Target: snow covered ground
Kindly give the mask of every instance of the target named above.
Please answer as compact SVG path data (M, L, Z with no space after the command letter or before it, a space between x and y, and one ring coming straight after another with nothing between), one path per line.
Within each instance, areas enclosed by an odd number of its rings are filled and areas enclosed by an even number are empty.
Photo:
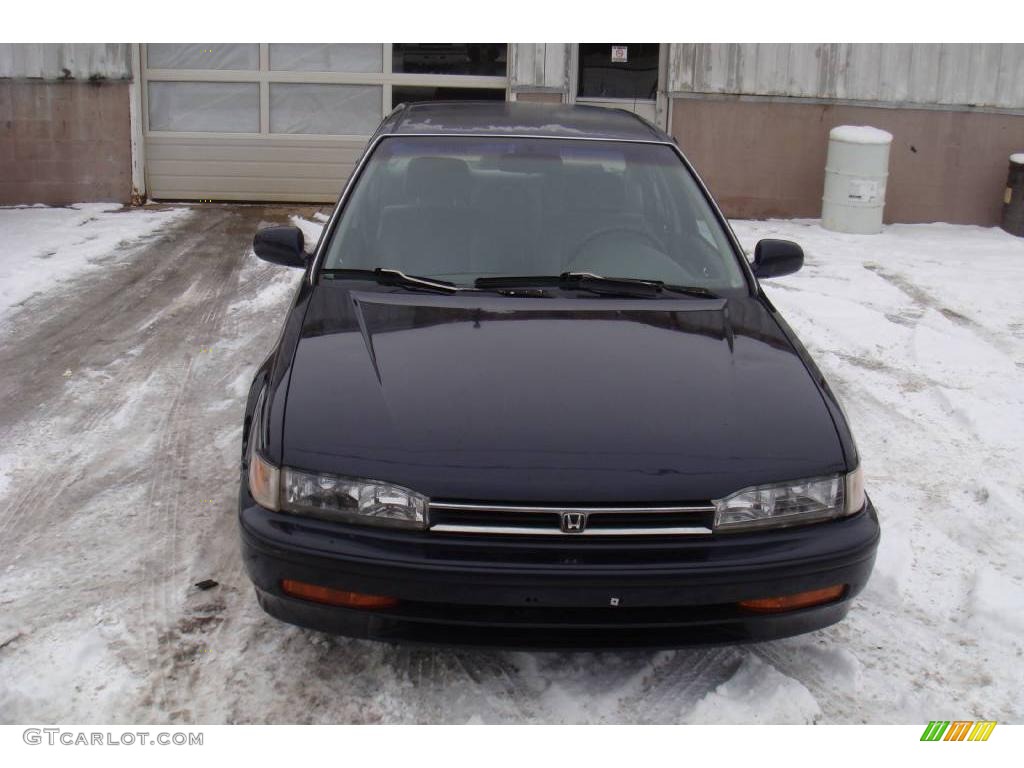
M747 248L764 236L802 242L809 258L803 272L764 285L805 342L845 404L864 459L869 489L883 521L883 539L874 577L844 623L810 635L752 646L649 652L542 653L410 648L330 637L277 623L258 609L238 557L234 513L242 404L250 376L272 343L298 274L257 261L248 247L255 227L300 216L308 241L315 237L323 214L297 207L204 206L163 211L0 209L0 233L21 239L0 260L0 429L0 722L824 722L921 723L938 717L1021 722L1024 707L1024 565L1020 556L1024 516L1024 309L1024 242L997 230L943 225L892 226L876 237L825 232L813 221L733 222ZM60 280L30 278L21 266L52 250ZM220 583L208 592L190 586L207 577Z
M54 281L64 281L85 271L99 267L106 260L117 257L119 252L137 245L160 229L187 214L186 209L154 210L128 210L116 203L90 203L64 207L34 206L30 207L0 208L0 231L4 236L4 257L0 259L0 316L25 301L36 292L48 290Z

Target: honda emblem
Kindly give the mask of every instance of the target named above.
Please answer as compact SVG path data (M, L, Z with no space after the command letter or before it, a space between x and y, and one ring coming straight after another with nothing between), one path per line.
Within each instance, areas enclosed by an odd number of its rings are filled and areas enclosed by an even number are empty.
M582 533L586 527L587 517L585 512L573 512L567 511L561 513L561 530L566 533Z

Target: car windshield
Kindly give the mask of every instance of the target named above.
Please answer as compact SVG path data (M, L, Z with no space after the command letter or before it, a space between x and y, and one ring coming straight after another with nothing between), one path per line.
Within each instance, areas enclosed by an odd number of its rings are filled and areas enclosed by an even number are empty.
M731 245L691 173L669 145L587 140L424 136L386 138L378 144L354 187L327 248L325 269L390 269L470 287L479 278L558 275L567 272L585 272L608 277L631 278L718 290L743 287L744 278Z

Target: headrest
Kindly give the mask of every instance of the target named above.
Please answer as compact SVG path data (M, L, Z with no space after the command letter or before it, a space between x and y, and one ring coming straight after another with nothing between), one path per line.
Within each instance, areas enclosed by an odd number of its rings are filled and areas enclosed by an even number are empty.
M573 169L566 179L565 191L567 207L571 209L590 209L617 210L624 208L626 200L624 180L621 175L606 171L599 167Z
M405 188L410 201L449 205L455 202L467 202L470 196L470 173L466 161L457 158L437 157L422 157L411 159L407 166Z
M537 196L539 187L537 181L538 177L518 174L496 174L480 178L475 191L475 202L483 209L489 211L521 214L524 209L541 205Z

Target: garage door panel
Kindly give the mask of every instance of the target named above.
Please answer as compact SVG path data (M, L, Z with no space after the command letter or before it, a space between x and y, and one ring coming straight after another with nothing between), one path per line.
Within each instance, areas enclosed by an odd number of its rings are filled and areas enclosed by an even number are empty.
M160 188L181 190L190 187L220 191L234 188L244 191L248 190L253 191L275 189L298 192L306 188L323 190L327 189L334 190L336 194L340 192L346 180L327 176L308 178L283 178L279 176L240 176L204 175L191 174L178 176L166 175L159 177Z
M415 94L416 99L454 92L473 99L483 86L501 95L507 85L505 44L295 44L157 44L141 47L141 107L147 192L153 199L334 202L347 181L374 130L412 77L425 94Z
M314 142L300 142L284 137L258 137L251 139L180 139L173 137L150 137L147 143L147 160L209 161L213 160L242 161L255 159L268 162L351 162L358 158L365 146L365 142L361 140L326 140Z
M269 128L272 133L283 134L372 134L381 120L383 100L382 86L340 84L271 83L269 92L270 110Z
M343 73L378 73L383 71L383 45L378 43L370 44L295 44L270 43L269 48L270 70L277 71L332 72Z
M260 102L259 87L258 83L232 82L150 82L148 88L149 120L150 130L169 131L246 132L258 132L260 124Z
M331 179L284 179L273 177L253 177L226 179L222 177L182 177L167 176L159 178L159 184L152 189L153 196L158 199L266 200L308 200L312 202L335 202L344 184Z
M252 193L234 189L221 191L213 190L212 191L196 189L176 191L159 189L152 192L154 199L165 201L186 201L245 202L285 202L331 204L335 203L338 197L337 193L321 192L305 190L299 193L292 193L276 191L261 193Z
M158 199L193 199L333 202L346 182L365 146L361 140L319 140L304 142L287 137L261 136L242 139L179 139L159 135L147 141L147 182L151 197Z
M314 202L332 202L336 201L344 184L331 180L303 180L255 177L240 179L232 179L230 185L225 177L162 177L151 191L154 199L179 200L231 200L264 201L303 200Z
M176 176L211 177L288 177L306 179L324 178L333 180L346 179L351 172L354 164L350 162L340 162L328 163L316 161L298 162L199 160L150 160L150 171L155 177Z
M259 44L214 44L210 43L198 44L165 44L148 44L146 62L149 69L198 69L255 70L259 68Z

